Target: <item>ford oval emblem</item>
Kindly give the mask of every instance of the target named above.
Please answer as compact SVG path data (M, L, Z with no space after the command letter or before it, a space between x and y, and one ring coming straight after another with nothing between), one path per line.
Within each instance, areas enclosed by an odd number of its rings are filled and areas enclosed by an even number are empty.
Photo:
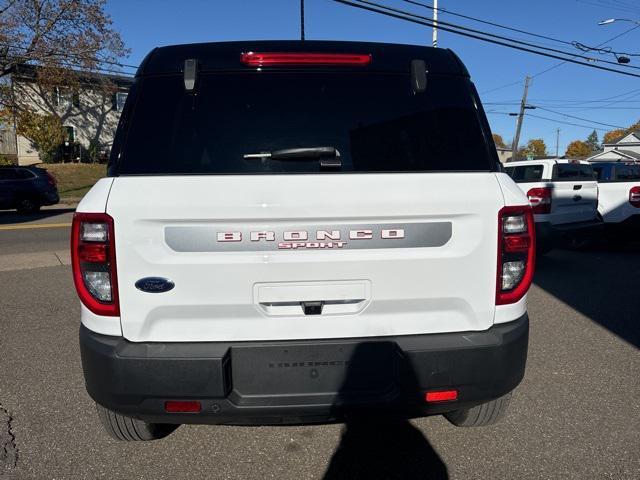
M135 283L135 287L140 290L144 292L151 293L161 293L169 291L173 289L175 285L171 280L165 278L159 277L147 277L139 280Z

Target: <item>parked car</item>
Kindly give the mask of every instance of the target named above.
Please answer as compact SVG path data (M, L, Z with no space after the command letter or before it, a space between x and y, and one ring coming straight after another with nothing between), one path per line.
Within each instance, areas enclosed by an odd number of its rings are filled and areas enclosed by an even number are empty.
M1 166L0 171L0 209L16 209L22 213L30 213L38 211L42 206L55 204L60 201L55 179L47 170L37 167L11 167Z
M78 206L72 226L72 262L75 285L82 303L80 337L82 362L87 390L97 404L99 417L108 433L118 440L150 440L167 435L177 424L272 424L333 422L362 415L415 417L442 413L456 426L481 426L496 422L506 411L511 392L524 376L528 339L526 296L534 272L535 238L532 210L526 197L500 167L480 100L463 64L450 50L391 44L312 41L275 41L197 44L156 48L144 60L127 100L115 139L106 178L99 180Z
M614 162L602 162L593 162L593 168L597 176L599 191L599 200L598 211L603 220L609 236L620 236L619 239L624 239L626 234L640 232L640 164L636 163Z
M585 161L558 159L536 159L538 160L509 162L506 167L506 172L518 185L527 196L532 207L534 214L538 249L538 253L547 253L560 243L567 241L573 244L581 244L590 238L603 225L598 216L598 186L591 163Z

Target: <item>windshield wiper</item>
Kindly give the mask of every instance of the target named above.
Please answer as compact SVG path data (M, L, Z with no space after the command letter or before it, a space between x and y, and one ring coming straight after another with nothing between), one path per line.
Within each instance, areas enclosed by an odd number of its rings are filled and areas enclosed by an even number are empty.
M340 168L342 165L338 150L334 147L310 147L306 148L292 148L275 150L271 152L267 152L244 154L243 158L247 159L258 158L267 158L275 160L320 160L320 167L329 168Z

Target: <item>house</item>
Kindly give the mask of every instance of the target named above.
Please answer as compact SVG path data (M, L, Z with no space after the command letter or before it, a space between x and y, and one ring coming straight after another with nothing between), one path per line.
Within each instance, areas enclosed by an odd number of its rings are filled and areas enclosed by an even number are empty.
M628 134L616 142L603 144L604 150L586 159L589 161L621 161L640 162L640 131L636 131Z
M37 73L36 67L25 65L14 68L9 77L10 87L17 104L29 107L37 113L45 114L56 113L61 119L66 132L66 151L75 161L80 155L84 156L90 147L104 155L110 151L117 126L129 89L133 82L133 77L92 73L77 75L72 87L63 85L45 87L35 81ZM0 152L10 157L16 157L18 165L31 165L41 161L31 140L16 134L15 125L4 129L6 138L8 131L16 138L13 143L15 152Z
M512 154L512 150L511 148L501 147L496 146L496 149L499 160L502 164L506 163L511 160Z

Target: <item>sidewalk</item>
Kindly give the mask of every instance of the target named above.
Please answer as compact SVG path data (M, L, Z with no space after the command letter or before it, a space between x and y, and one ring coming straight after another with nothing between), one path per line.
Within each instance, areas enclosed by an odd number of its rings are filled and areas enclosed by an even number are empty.
M31 269L37 268L67 265L71 265L70 253L67 249L63 251L35 252L0 255L0 272Z

